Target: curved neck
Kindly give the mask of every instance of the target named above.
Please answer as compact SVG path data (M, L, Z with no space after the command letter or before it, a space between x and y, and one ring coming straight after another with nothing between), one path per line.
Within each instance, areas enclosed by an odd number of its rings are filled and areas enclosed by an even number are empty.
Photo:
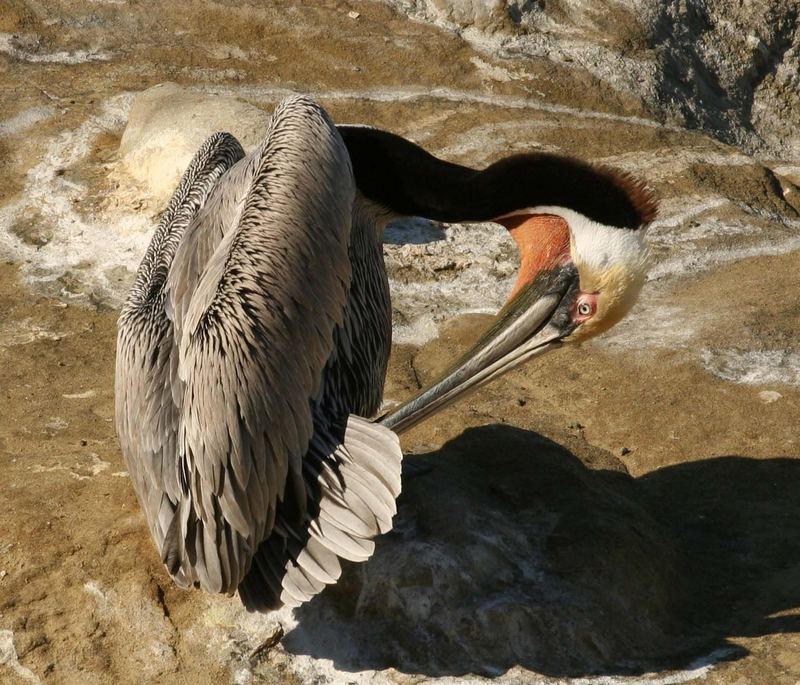
M366 197L400 215L415 215L446 222L487 221L521 209L540 206L559 206L571 209L598 223L625 228L636 228L650 221L656 206L643 186L626 175L566 157L536 153L507 157L480 171L438 159L410 141L385 131L361 126L338 126L349 152L357 186Z

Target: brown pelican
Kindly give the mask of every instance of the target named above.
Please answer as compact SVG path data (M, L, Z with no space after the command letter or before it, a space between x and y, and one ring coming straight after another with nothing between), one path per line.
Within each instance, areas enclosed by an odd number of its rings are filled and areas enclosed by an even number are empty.
M131 478L163 563L177 584L231 594L237 590L248 609L302 604L340 576L340 558L362 562L373 552L373 537L390 529L400 488L401 452L396 434L450 401L542 351L601 332L619 320L630 307L644 280L647 252L638 229L653 219L656 205L642 185L625 175L558 156L538 154L512 156L479 171L441 161L400 136L367 127L335 127L317 103L298 95L277 106L262 144L247 156L230 134L216 133L197 152L161 218L119 320L116 378L116 427ZM385 223L399 215L416 215L450 222L495 220L506 227L519 245L522 266L511 296L484 337L443 379L381 421L371 421L379 409L391 342L391 308L380 239Z

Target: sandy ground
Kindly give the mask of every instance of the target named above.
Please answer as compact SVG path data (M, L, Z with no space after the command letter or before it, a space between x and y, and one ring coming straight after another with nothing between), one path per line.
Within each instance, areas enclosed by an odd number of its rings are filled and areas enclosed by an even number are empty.
M133 92L170 79L206 92L230 92L267 109L288 89L315 92L337 120L366 122L396 130L453 159L481 164L524 145L600 159L644 175L665 200L661 220L651 229L655 272L632 316L607 337L577 349L563 349L493 384L405 436L404 448L437 468L405 486L400 516L414 516L428 538L459 542L458 520L440 494L462 492L464 508L526 511L530 501L555 521L544 549L548 572L590 607L578 637L595 636L596 647L571 644L574 616L554 610L548 623L553 645L524 659L499 661L502 682L797 683L800 679L800 455L796 430L800 392L797 286L797 193L789 177L798 160L755 160L694 132L659 126L639 103L615 93L583 71L534 60L495 62L448 34L406 20L378 4L329 2L239 9L207 2L190 12L172 3L156 12L134 3L26 3L0 0L0 96L0 397L0 683L427 682L492 678L464 655L464 644L478 654L483 636L464 636L458 651L443 647L430 658L409 631L409 659L390 649L355 653L330 640L325 627L357 642L356 611L344 599L353 587L364 589L408 543L388 535L364 575L353 569L328 600L294 616L252 617L240 612L237 599L211 598L174 589L156 558L122 463L112 422L116 308L144 247L157 206L117 173L117 149ZM460 253L459 232L447 228L449 238L387 247L402 343L395 348L385 396L399 401L426 382L477 335L488 316L464 313L482 307L465 278L487 285L486 300L501 297L508 270L486 265L473 242ZM253 654L278 623L299 627L276 649Z

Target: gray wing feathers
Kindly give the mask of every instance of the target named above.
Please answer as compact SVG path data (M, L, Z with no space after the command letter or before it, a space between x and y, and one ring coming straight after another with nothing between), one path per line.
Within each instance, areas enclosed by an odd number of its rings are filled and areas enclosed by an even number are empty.
M196 217L220 177L236 162L244 156L243 148L234 137L227 133L219 132L209 137L194 156L162 215L135 278L129 298L123 313L139 307L160 294L177 249L190 222Z
M250 155L240 161L227 172L223 181L216 184L205 203L188 227L178 248L167 279L167 310L176 327L176 339L180 340L183 325L190 302L209 260L216 250L224 236L238 225L239 219L254 176L259 159L258 155Z
M391 529L392 518L396 512L396 499L400 492L401 452L398 437L387 428L351 414L348 418L343 440L338 440L319 423L304 463L310 498L319 504L316 515L309 514L304 539L284 539L273 535L261 545L255 557L253 567L240 586L240 595L247 608L260 610L273 608L282 603L291 606L298 606L338 579L341 573L340 558L358 562L366 560L374 550L374 537Z
M176 466L177 436L180 411L176 402L177 358L172 323L166 315L164 303L164 284L176 250L186 229L202 207L209 193L223 173L244 155L240 144L230 134L218 133L206 140L190 164L164 212L136 275L129 298L121 314L118 325L115 392L116 400L116 424L121 446L132 482L159 550L174 523L176 506L180 491ZM190 579L180 576L177 581L185 585Z
M313 101L297 96L278 105L262 146L245 158L239 144L227 134L213 135L196 155L169 204L144 259L120 321L117 364L117 426L130 475L165 565L180 585L197 584L209 591L231 593L237 589L248 608L272 608L282 602L299 605L341 576L340 558L363 562L374 550L373 536L390 529L400 485L400 450L397 437L386 429L321 402L328 365L340 355L348 355L354 321L347 302L352 277L349 250L355 188L347 150L333 124Z
M209 591L233 591L245 575L253 553L270 529L279 499L287 487L303 493L302 462L314 430L311 402L319 390L322 371L332 351L334 326L341 323L350 277L348 250L354 183L346 147L323 111L313 101L300 97L285 101L275 110L236 229L226 234L208 262L187 308L180 343L179 376L184 384L181 458L188 477L186 496L197 519L194 541L184 530L189 558L196 557L200 585ZM221 567L232 559L214 558L214 550L229 533L235 540L237 566Z

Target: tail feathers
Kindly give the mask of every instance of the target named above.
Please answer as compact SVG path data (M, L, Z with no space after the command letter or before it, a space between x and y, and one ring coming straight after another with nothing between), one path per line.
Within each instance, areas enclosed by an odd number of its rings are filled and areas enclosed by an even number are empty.
M216 525L213 520L209 525L199 519L188 494L175 505L173 514L160 546L161 559L174 582L181 588L200 587L208 592L233 594L237 588L235 579L245 573L250 559L250 543L225 522ZM214 521L220 521L219 515Z
M188 500L181 500L174 504L165 492L162 496L159 512L152 531L161 555L161 559L173 580L179 587L186 589L198 582L198 575L195 567L186 560L186 550L183 530L186 524L185 520L190 513L191 506Z
M258 547L251 570L239 587L240 595L247 609L262 611L273 609L280 605L299 606L321 591L326 585L336 582L341 574L340 558L358 562L368 559L374 551L374 537L391 529L401 485L400 480L402 454L397 436L385 427L356 416L350 415L342 441L318 428L304 462L308 497L316 501L316 507L309 503L310 517L301 536L285 535L275 532ZM284 520L278 528L291 527Z

